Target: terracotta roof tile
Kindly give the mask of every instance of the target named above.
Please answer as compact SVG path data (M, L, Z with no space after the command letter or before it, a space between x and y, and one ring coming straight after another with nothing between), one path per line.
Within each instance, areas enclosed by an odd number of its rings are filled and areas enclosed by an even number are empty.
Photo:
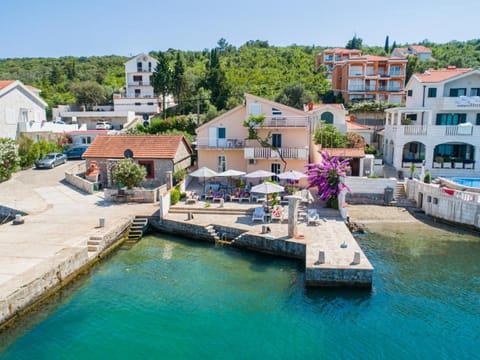
M0 80L0 90L6 87L15 82L15 80Z
M371 130L369 126L364 125L356 123L357 122L350 121L346 121L347 129L348 131L359 130Z
M335 107L342 110L346 110L345 109L343 104L335 103L333 104L312 104L313 106L312 110L315 109L317 109L323 107L330 106Z
M124 151L127 149L133 150L134 158L151 159L171 159L175 158L176 153L182 141L184 141L191 152L192 151L188 143L182 135L98 135L82 157L89 158L124 158Z
M430 83L439 82L461 75L470 71L472 71L472 68L461 68L449 67L445 68L436 70L432 69L426 71L422 74L415 74L415 77L419 79L420 82L425 83Z
M357 158L366 156L363 148L324 148L320 151L323 152L327 151L330 156L343 157L355 157Z
M408 47L414 50L418 53L430 53L432 52L431 49L426 47L422 45L412 45Z

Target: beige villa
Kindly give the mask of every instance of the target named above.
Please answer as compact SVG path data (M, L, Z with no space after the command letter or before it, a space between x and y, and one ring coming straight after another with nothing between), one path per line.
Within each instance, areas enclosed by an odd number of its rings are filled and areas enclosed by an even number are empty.
M253 95L246 94L243 104L208 122L197 128L198 167L206 166L216 171L224 171L228 169L234 169L249 172L261 169L278 173L288 170L295 170L304 172L305 166L309 161L309 147L311 135L309 129L308 114L303 111ZM264 139L268 137L271 147L262 147L257 140L248 140L248 128L244 126L244 121L248 119L252 115L263 115L265 120L262 126L255 127L260 138Z

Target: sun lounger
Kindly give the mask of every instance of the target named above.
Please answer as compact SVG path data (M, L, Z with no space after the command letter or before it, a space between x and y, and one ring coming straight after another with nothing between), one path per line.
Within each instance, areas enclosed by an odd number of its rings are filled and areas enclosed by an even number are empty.
M312 224L317 225L319 220L320 220L319 215L316 209L308 209L308 217L307 224Z
M240 194L239 202L243 202L245 200L248 202L250 202L250 193L248 192L244 192Z
M252 215L252 221L264 221L264 211L262 207L259 207L254 209L254 213Z

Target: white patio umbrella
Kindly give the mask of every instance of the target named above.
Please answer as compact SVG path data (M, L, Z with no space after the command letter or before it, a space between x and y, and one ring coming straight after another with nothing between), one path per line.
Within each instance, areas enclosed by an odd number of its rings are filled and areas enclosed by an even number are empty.
M218 177L237 177L242 176L246 174L245 172L232 169L230 169L225 171L217 174Z
M203 167L196 170L189 174L190 176L204 179L204 189L205 187L205 179L213 177L218 176L218 173L211 169L207 167Z
M270 177L276 175L275 173L263 170L258 170L254 171L245 175L245 178L261 178L259 179Z
M254 193L259 193L268 195L268 194L276 193L280 193L284 191L284 187L270 182L264 182L260 184L252 187L251 192ZM268 205L268 196L267 197L267 207Z
M230 169L223 172L217 174L217 176L222 177L230 177L241 176L246 174L245 172L231 169Z
M299 180L308 177L307 175L301 172L294 170L290 170L285 172L284 172L277 175L278 177L279 178L283 180Z

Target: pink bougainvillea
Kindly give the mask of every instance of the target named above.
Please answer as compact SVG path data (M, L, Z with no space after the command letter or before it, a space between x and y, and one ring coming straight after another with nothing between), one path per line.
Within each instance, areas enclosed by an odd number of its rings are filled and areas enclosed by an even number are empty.
M312 188L316 187L321 200L326 201L333 206L342 190L345 189L350 192L350 189L341 181L341 177L344 177L350 169L349 163L349 159L340 160L338 157L330 157L327 151L322 153L322 162L309 164L306 165L307 169L306 173L308 176L308 188Z

